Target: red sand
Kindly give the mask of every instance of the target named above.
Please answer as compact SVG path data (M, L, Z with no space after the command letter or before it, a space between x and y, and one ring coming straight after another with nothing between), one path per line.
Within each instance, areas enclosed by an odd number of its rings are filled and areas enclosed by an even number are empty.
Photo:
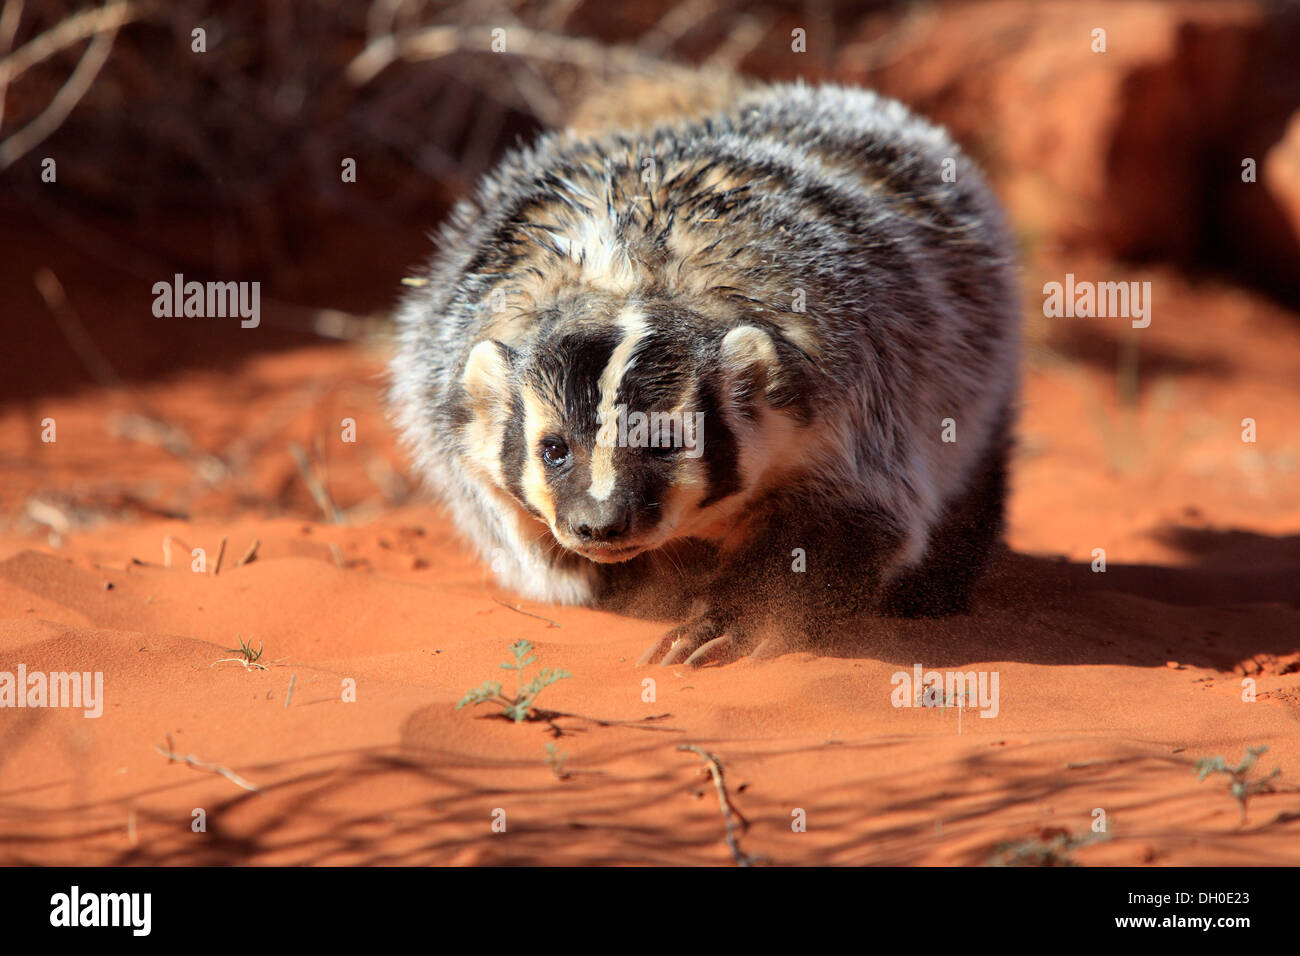
M1070 851L1083 864L1275 864L1300 862L1300 414L1300 331L1293 317L1243 293L1161 277L1160 313L1140 338L1138 403L1116 401L1115 345L1132 334L1105 320L1060 320L1029 352L1007 551L983 585L976 614L939 621L861 620L835 641L770 659L692 670L633 666L662 625L577 609L527 605L513 611L435 508L380 484L406 468L379 409L382 355L359 347L294 351L250 360L231 373L195 372L132 390L96 390L0 406L0 447L8 449L0 492L0 670L104 672L106 705L99 720L61 709L0 710L0 862L186 864L729 863L717 794L701 759L677 746L694 743L721 759L732 799L747 821L740 847L773 863L985 864L1003 843L1089 835L1096 807L1106 811L1107 839ZM540 706L630 724L569 717L518 725L454 705L467 690L503 674L509 643L534 641L541 664L573 673L543 693ZM891 707L892 673L924 668L998 671L1002 699L994 720L964 709ZM234 478L205 489L191 460L114 433L113 414L145 408L184 430L200 449L245 458ZM1268 744L1259 769L1282 768L1275 792L1254 796L1244 825L1223 777L1197 782L1195 760ZM328 467L325 482L348 522L325 524L287 449L295 440ZM264 647L264 671L228 661L239 637ZM226 768L259 790L161 756L171 751ZM206 549L207 574L191 571L189 548ZM57 420L57 443L39 442L42 418ZM1258 420L1258 443L1239 440L1244 417ZM344 417L357 420L357 443L338 441ZM1092 549L1106 548L1107 573L1091 572ZM548 742L563 756L564 777L548 768ZM1242 702L1242 677L1256 680L1257 701ZM807 832L791 831L795 810L806 811ZM191 829L196 807L206 812L206 833ZM505 810L506 833L492 832L495 809ZM228 540L220 573L212 573L222 537ZM656 700L643 701L645 679L655 679ZM71 522L57 536L38 521ZM235 567L255 539L256 560Z

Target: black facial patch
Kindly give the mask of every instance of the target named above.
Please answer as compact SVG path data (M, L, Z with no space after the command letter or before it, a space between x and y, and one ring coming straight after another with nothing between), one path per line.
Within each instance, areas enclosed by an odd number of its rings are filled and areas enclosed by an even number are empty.
M703 426L703 456L709 481L707 492L699 507L707 507L741 490L739 467L739 447L735 435L725 421L721 412L721 397L712 381L704 381L699 386L699 411L704 413Z
M639 341L632 364L621 381L616 403L625 406L627 413L677 412L694 426L696 413L703 413L702 428L692 436L702 453L709 482L702 508L741 490L736 438L723 417L721 400L710 375L702 374L696 358L713 348L694 316L658 310L652 316L653 327ZM615 453L616 469L628 492L636 498L647 526L661 518L659 507L681 463L680 451L664 460L656 458L654 448L618 448ZM685 442L685 421L681 422L677 436Z
M597 431L596 417L600 402L600 379L620 338L618 330L605 327L571 331L550 342L540 343L538 353L528 374L529 384L540 398L555 410L564 439L572 446L589 447L595 443Z
M629 411L671 411L680 403L682 396L690 390L694 373L694 364L691 360L693 329L684 322L675 321L671 315L655 315L653 328L641 337L631 358L630 366L621 379L615 403L625 405Z
M621 493L632 505L634 530L638 533L645 533L659 523L663 516L663 501L671 485L676 463L669 461L656 461L646 460L643 449L617 449L616 455L637 456L633 460L617 463L620 472L624 477L624 488Z
M524 411L522 399L516 395L512 397L510 414L503 432L501 455L502 469L507 491L535 517L542 517L527 500L524 491L522 481L526 460L531 451L526 447L524 425Z

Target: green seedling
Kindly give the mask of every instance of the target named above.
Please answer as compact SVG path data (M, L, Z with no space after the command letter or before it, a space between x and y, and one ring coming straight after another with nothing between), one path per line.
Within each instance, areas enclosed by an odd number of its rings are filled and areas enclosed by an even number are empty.
M217 663L234 662L242 664L247 669L259 669L264 670L268 669L268 665L260 662L264 651L264 642L259 641L259 647L255 652L251 646L251 639L246 643L242 636L236 635L240 646L226 651L239 656L215 661L212 666Z
M264 648L264 643L260 641L258 650L254 652L251 647L251 641L245 642L240 635L236 635L240 646L236 649L227 649L232 653L239 654L244 661L251 665L258 663L263 654Z
M546 752L545 763L557 779L564 780L569 778L570 774L564 767L564 763L568 755L557 751L555 744L549 741L546 745Z
M514 696L506 696L503 692L501 682L489 681L466 694L457 705L458 710L468 705L476 705L482 703L494 703L501 706L504 716L518 723L533 718L532 706L538 696L544 688L562 679L573 676L568 672L558 669L542 669L525 684L523 673L525 668L537 659L531 655L534 648L530 641L521 640L510 647L514 660L501 664L502 669L515 671L517 676L517 689Z
M1063 831L1045 832L1039 836L1014 843L1004 843L997 846L993 855L986 864L992 866L1019 866L1072 867L1081 865L1070 856L1074 850L1092 843L1107 839L1106 834L1086 833L1079 837Z
M941 695L937 704L930 706L936 706L940 709L946 709L949 707L972 707L976 704L975 693L969 689L962 692L949 694L945 692Z
M1221 773L1230 778L1229 791L1239 803L1242 825L1247 821L1247 805L1250 797L1259 793L1270 792L1274 789L1271 782L1282 774L1280 767L1275 769L1267 776L1253 780L1248 779L1259 757L1270 748L1266 746L1247 748L1245 755L1236 766L1230 766L1222 756L1200 759L1195 763L1199 781L1204 781L1210 774Z

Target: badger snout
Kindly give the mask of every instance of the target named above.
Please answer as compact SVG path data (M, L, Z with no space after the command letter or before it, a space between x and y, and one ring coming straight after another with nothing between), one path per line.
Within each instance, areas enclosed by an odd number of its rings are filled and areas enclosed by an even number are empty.
M645 530L631 501L613 499L603 500L590 499L575 504L564 518L557 522L567 534L557 535L565 546L590 560L600 563L612 563L628 560L646 549L653 543L645 539Z
M576 507L569 515L568 526L571 533L584 544L615 542L629 531L632 521L631 509L623 502L606 501L600 502L592 500Z

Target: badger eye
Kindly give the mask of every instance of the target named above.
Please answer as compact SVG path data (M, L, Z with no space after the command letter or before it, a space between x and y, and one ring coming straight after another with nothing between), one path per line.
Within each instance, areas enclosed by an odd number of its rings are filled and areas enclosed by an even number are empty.
M570 450L565 443L557 439L546 439L542 445L542 458L547 465L554 468L562 467L568 460Z

